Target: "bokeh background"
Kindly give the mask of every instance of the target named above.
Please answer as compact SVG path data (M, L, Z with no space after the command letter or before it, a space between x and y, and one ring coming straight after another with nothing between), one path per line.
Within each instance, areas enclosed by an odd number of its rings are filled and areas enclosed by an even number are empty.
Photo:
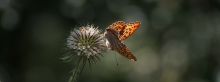
M132 36L125 40L125 43L138 60L133 62L116 53L119 65L117 67L114 50L103 53L104 57L99 64L95 65L90 71L88 64L85 68L79 78L78 82L220 82L220 4L220 0L0 0L0 82L67 82L74 63L68 63L64 62L60 59L65 54L61 50L65 47L65 43L71 29L77 26L91 24L103 30L108 26L114 22L121 20L126 22L141 21L141 25Z

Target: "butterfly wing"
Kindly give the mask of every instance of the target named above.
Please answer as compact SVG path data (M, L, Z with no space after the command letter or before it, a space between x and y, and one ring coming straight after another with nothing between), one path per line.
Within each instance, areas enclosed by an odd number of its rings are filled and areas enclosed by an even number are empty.
M136 57L132 54L128 48L124 45L123 47L117 48L114 50L116 51L123 56L133 61L137 61Z
M123 56L133 61L137 61L136 57L131 53L124 43L120 40L119 41L119 36L117 32L113 29L111 29L107 28L104 34L106 38L107 39L106 44L110 49L114 50Z
M107 29L114 29L118 34L123 30L125 26L125 22L121 21L118 21L114 23L107 27Z
M124 40L130 36L130 35L134 33L135 30L136 32L136 30L140 25L141 23L138 21L134 22L131 22L126 24L124 28L121 30L120 29L119 35L120 33L119 39L123 41Z

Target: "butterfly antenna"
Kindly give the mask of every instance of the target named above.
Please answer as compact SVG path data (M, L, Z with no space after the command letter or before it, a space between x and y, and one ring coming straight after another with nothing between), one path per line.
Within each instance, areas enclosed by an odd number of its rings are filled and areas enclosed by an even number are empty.
M116 59L116 62L118 66L118 61L117 61L116 53L115 53L115 59ZM114 51L115 52L115 51Z

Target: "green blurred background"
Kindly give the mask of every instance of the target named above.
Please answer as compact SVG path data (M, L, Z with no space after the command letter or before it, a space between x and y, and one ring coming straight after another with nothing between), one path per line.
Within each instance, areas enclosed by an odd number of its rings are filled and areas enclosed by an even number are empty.
M65 43L71 29L77 26L89 24L93 24L103 30L108 26L114 22L121 20L126 22L141 21L141 25L132 36L125 40L125 44L129 47L130 51L137 57L137 61L133 62L125 58L118 54L116 54L119 65L117 66L113 51L109 51L103 54L105 58L101 58L101 62L93 67L91 72L87 64L78 81L81 82L220 82L220 0L0 0L0 53L0 82L67 82L74 63L69 63L63 62L60 58L65 54L61 50L65 47Z

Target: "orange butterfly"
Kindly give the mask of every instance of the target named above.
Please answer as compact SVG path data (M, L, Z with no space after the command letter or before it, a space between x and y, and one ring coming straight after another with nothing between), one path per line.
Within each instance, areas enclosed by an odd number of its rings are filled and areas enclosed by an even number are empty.
M107 47L111 49L111 50L115 50L116 51L123 56L133 61L137 61L136 57L134 56L126 46L123 41L124 40L130 36L130 35L134 33L135 30L139 27L141 23L139 21L133 22L132 22L125 24L126 23L122 21L118 21L116 22L111 25L107 27L104 33L105 36L107 40L106 43Z

